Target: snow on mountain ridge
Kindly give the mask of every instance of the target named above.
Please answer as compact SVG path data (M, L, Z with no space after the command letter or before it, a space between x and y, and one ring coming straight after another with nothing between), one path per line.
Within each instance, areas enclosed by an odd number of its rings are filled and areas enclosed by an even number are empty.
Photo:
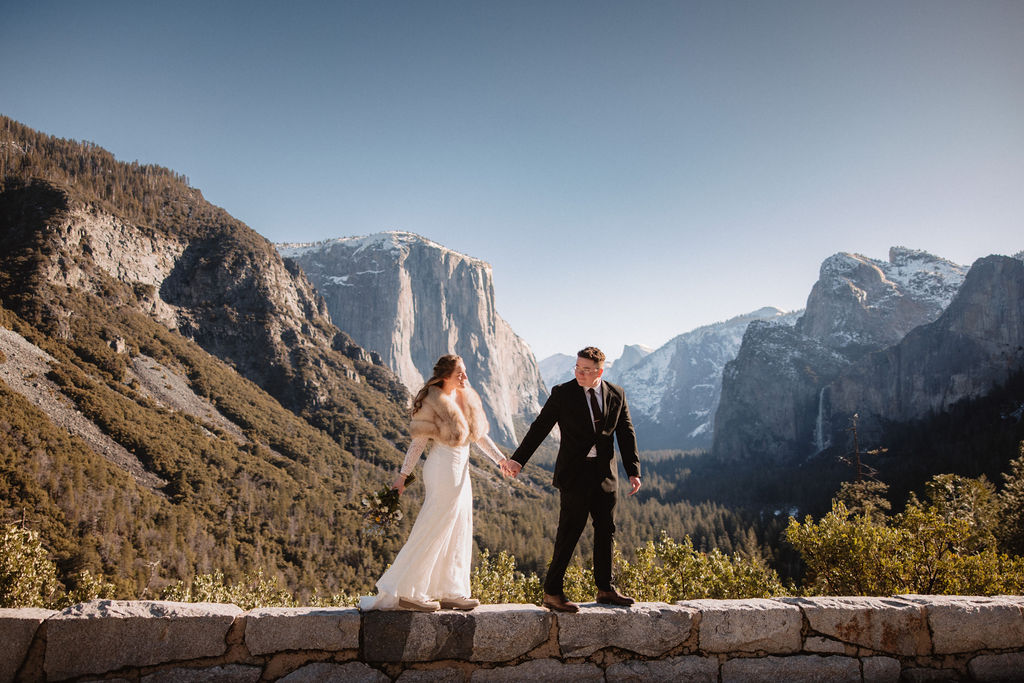
M281 257L297 258L320 252L326 253L336 246L349 248L354 256L367 249L379 249L387 251L401 251L407 253L411 244L420 244L437 249L444 253L454 255L469 262L483 266L488 270L493 269L487 261L455 251L418 234L406 231L383 231L366 235L332 238L314 242L303 242L281 243L275 245Z
M888 261L877 260L857 253L841 252L827 258L821 265L820 280L829 283L834 291L849 288L866 308L876 308L888 305L889 299L910 295L916 299L930 301L940 310L945 308L956 294L968 268L921 250L913 250L902 247L891 247ZM869 292L858 285L857 273L862 267L875 271L883 289Z
M708 445L721 388L722 373L727 362L736 357L748 324L756 320L765 324L793 326L802 311L786 312L770 306L726 320L703 326L677 336L648 355L617 379L626 389L632 411L646 434L650 433L655 447L699 447Z

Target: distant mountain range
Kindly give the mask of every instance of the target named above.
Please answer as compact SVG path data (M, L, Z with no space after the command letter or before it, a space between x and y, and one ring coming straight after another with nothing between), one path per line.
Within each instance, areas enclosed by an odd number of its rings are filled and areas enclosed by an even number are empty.
M800 313L787 313L775 308L763 308L756 311L681 334L643 358L626 370L615 375L615 380L625 388L643 448L658 449L706 449L711 446L721 391L721 379L724 366L736 357L745 331L753 321L770 321L772 325L792 326Z
M576 355L560 354L555 354L538 363L544 383L549 389L555 385L569 381L574 378L573 368L576 361ZM625 345L618 358L614 359L610 357L605 361L605 368L604 379L613 382L617 382L619 376L638 364L654 349L640 344Z
M938 319L954 300L966 278L968 268L924 252L894 246L887 261L842 252L824 260L805 309L791 312L765 308L680 335L654 351L634 355L627 370L619 359L611 363L606 378L625 386L642 447L653 449L705 449L724 459L760 457L789 459L809 456L842 439L862 394L875 395L864 383L864 365L881 361L868 355L894 348L913 330L915 339L927 332L917 329ZM918 396L909 403L940 410L963 397L979 395L1006 374L966 369L971 381L952 384L972 389L960 392L950 385L929 398ZM993 294L986 305L1009 316L996 322L1005 335L1014 336L1013 295L997 296L1014 282L1009 269L997 269L1004 282L988 282ZM573 357L559 354L539 362L548 385L569 379ZM916 363L917 374L899 381L932 386L946 373L956 373L958 368L946 363L932 367ZM910 397L904 389L899 400L889 399L885 409L875 408L875 415L915 417L922 412L901 407ZM1008 372L1021 365L1021 358L1004 348L996 361L974 358L980 365L999 364ZM879 422L865 417L863 430ZM868 404L886 403L876 395ZM853 376L862 377L855 390Z
M793 325L801 312L786 313L776 308L766 308L681 334L655 350L639 345L626 345L620 358L607 361L604 378L625 388L640 445L645 449L675 449L690 450L709 449L712 443L715 416L719 402L722 372L727 362L735 359L745 330L752 321L765 320L781 325ZM548 387L572 379L572 367L576 357L558 353L538 363Z

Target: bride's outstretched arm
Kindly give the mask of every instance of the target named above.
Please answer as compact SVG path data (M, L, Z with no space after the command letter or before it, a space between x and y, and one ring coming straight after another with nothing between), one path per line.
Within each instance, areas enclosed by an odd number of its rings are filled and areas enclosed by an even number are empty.
M475 444L480 450L499 466L507 459L504 456L489 436L485 434Z
M415 467L429 440L429 437L415 437L412 440L408 449L402 466L391 488L398 489L400 496L404 491L406 478L411 474Z

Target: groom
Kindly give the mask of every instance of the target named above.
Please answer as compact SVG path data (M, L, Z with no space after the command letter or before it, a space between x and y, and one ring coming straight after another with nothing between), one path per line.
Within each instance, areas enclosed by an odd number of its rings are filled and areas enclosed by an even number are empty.
M513 455L502 467L506 475L515 477L555 425L559 426L561 439L555 465L553 483L560 491L560 513L553 554L544 583L544 607L563 612L578 612L579 606L565 598L563 590L564 575L588 518L592 518L594 529L594 574L598 603L625 606L631 605L634 600L619 593L611 584L613 538L615 529L613 511L616 501L617 480L613 440L617 439L621 458L631 484L630 496L635 494L641 486L639 461L634 430L623 389L602 379L605 354L595 347L587 347L578 352L575 368L575 380L553 387L550 396Z

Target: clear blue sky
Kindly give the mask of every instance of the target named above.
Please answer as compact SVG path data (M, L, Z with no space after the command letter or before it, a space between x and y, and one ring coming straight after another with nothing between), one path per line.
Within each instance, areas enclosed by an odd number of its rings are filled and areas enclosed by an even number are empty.
M966 265L989 253L1012 254L1024 248L1024 7L1020 0L603 2L518 1L200 2L8 2L0 17L0 112L48 134L100 144L122 160L161 164L185 175L206 197L273 241L309 241L396 229L414 232L493 264L498 311L533 348L538 358L596 343L614 359L624 343L660 346L676 334L767 305L802 308L823 258L843 250L885 259L892 244L924 249Z

